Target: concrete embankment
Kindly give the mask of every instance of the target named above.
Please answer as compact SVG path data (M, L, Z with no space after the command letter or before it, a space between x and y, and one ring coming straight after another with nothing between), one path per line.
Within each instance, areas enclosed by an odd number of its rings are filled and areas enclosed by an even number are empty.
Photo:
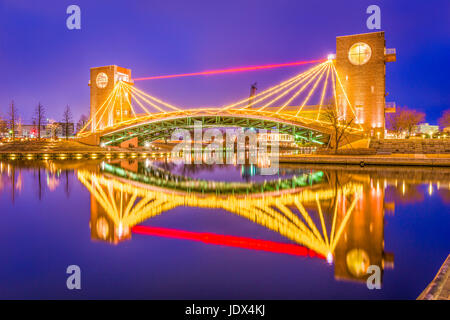
M9 160L50 160L48 159L65 160L98 159L105 158L121 158L156 157L167 156L169 152L160 148L156 151L134 149L104 148L93 146L89 146L73 141L55 141L43 140L41 141L21 141L10 143L0 143L0 159Z
M424 155L416 154L375 155L313 155L311 154L307 155L303 154L301 155L292 155L280 156L279 161L280 163L327 164L352 165L364 166L371 165L379 165L394 166L398 165L407 166L431 166L450 167L450 154L428 154Z
M420 295L417 299L420 300L450 300L450 255L448 255L447 259L446 259L433 280L427 287Z
M105 150L99 151L87 151L79 150L77 151L49 151L39 152L35 151L19 152L8 152L0 151L0 160L70 160L105 159L140 158L154 157L152 158L170 157L170 152L149 152L126 150L113 150L109 151Z

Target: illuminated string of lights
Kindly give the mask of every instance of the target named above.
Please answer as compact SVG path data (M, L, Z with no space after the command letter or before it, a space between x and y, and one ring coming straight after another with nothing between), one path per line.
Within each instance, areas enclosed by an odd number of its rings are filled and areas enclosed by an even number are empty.
M318 120L320 117L320 115L324 99L327 87L329 75L330 73L331 67L328 65L326 77L325 81L323 85L323 88L320 101L319 103L319 107L317 116L316 120Z
M358 123L360 128L361 130L362 128L361 124L359 124L359 120L357 116L356 112L351 103L347 95L346 91L343 86L338 73L333 63L332 65L335 75L336 80L337 79L344 96L347 102L350 107L351 112L352 112L355 119L355 122ZM336 93L335 96L336 98Z
M109 102L115 94L116 90L116 87L115 87L108 96L105 101L96 112L93 117L91 117L89 121L86 124L80 131L80 133L83 133L95 120L98 114L103 108L106 105L104 104L108 104ZM94 128L92 128L92 131L94 131Z
M299 94L303 92L306 88L316 77L313 77L299 90L287 101L274 113L279 113L295 99ZM322 69L321 67L320 73L317 73L316 76L319 76L319 80L325 69L326 68L328 68L328 65L324 65Z
M234 114L249 114L305 123L306 124L316 123L321 126L330 125L330 120L322 116L324 107L329 107L334 103L337 114L342 114L345 118L348 111L355 120L355 126L351 125L349 130L363 131L355 110L350 101L334 65L334 61L329 59L318 64L311 68L257 94L240 100L234 103L217 108L181 109L147 93L126 82L118 81L105 101L96 111L89 121L77 135L81 137L89 135L87 128L92 132L114 129L135 124L149 120L177 115L187 116L202 113L216 114L223 112ZM337 97L338 89L345 99L347 106L339 106Z
M308 85L314 81L316 84L319 80L320 81L322 75L325 69L325 65L322 69L321 67L320 73L315 74L315 76L310 79L309 80L305 85L292 96L289 100L284 103L282 107L275 112L275 113L279 113L281 110L287 106L296 98L306 89ZM310 94L314 91L315 87L315 86L310 90ZM300 108L300 111L304 105L304 102ZM296 116L297 116L299 112L297 112ZM307 97L305 100L306 103L307 99Z
M316 76L322 72L324 71L325 65L323 65L323 66L310 75L303 79L294 86L286 90L274 99L273 99L257 110L261 111L265 109L280 99L288 94L301 84L306 80L308 80L300 90L296 92L293 97L295 98L298 94L306 88L312 80L316 78ZM287 101L282 108L284 108L288 103ZM292 99L288 100L288 101L292 101Z
M306 104L309 100L311 96L315 91L319 83L323 76L324 72L321 72L320 76L319 74L313 86L306 97L303 101L301 105L296 114L296 116L301 112Z
M97 121L97 117L96 115L94 116L95 124L93 123L92 127L92 131L95 132L98 128L101 120L105 114L106 113L110 113L110 106L112 101L114 106L117 96L118 86L115 86L112 92L113 94L110 100L97 111L99 111L103 110L99 118L99 121Z
M311 74L322 67L323 63L314 67L283 82L270 88L265 90L254 96L243 99L237 102L223 107L222 110L226 110L231 108L238 107L243 104L248 105L249 101L253 98L253 99L258 98L257 100L253 101L253 104L260 102L272 95L275 94L288 87L297 81L309 76ZM271 95L266 94L271 93Z
M139 223L179 206L210 208L221 208L250 220L278 233L285 237L322 255L328 259L332 259L333 252L348 222L362 191L362 185L350 182L338 188L333 187L322 189L303 189L292 193L288 192L283 192L277 195L256 194L255 196L229 196L225 197L212 194L202 194L175 192L159 187L154 189L150 186L144 186L129 180L113 178L84 170L78 170L77 175L79 180L86 187L113 222L118 230L129 230ZM333 223L329 237L325 223L324 214L322 210L321 201L329 201L334 199ZM322 232L321 234L310 215L305 208L304 204L316 203L321 226ZM336 224L338 212L338 205L353 196L351 206L342 213L342 219L339 224L336 233ZM298 213L302 216L304 221L300 220ZM298 214L293 211L296 207Z
M135 87L123 82L123 84L136 93L136 92L150 99L167 107L171 109L176 111L180 111L181 109L172 105L157 98L148 94L143 91L138 89Z
M215 70L203 71L199 72L179 74L169 75L165 75L146 77L142 77L133 79L134 81L151 80L160 79L175 78L193 76L209 75L240 72L260 70L292 66L296 66L308 64L318 63L324 61L324 59L316 59L318 60L302 61L279 64L264 65L234 68Z
M139 225L131 228L132 232L136 234L164 237L195 241L200 241L204 243L224 246L235 247L269 252L289 254L299 256L318 257L325 260L325 257L307 248L293 244L283 243L251 238L216 234L215 233L195 232L182 230L145 226Z
M329 106L330 99L325 97L330 93L330 97L334 102L337 113L340 108L338 102L336 89L338 85L343 93L349 107L347 111L351 113L351 117L355 119L356 126L351 125L349 130L363 131L362 127L357 120L357 115L353 107L350 102L334 65L334 61L330 59L280 84L270 88L252 97L249 97L232 104L223 107L223 111L233 109L259 114L264 111L267 115L289 119L295 121L300 121L309 124L316 122L321 125L330 125L330 119L321 117L325 100ZM311 98L317 96L317 104L309 103ZM309 107L305 113L304 109L308 104L314 108ZM320 93L316 93L319 86L321 89ZM294 92L301 84L302 86L298 90ZM340 122L337 126L343 126ZM327 89L330 88L331 92Z

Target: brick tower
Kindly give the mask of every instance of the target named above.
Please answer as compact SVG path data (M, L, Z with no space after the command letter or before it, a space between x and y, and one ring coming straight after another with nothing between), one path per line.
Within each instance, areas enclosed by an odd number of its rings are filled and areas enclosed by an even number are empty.
M386 62L396 61L395 49L386 49L384 32L375 32L373 33L360 34L336 37L336 58L335 65L341 82L347 94L348 99L353 107L356 115L355 122L361 124L366 135L375 138L381 138L384 136L385 122L385 110L386 106L385 99L385 68ZM341 115L346 118L353 115L349 109L347 99L340 88L338 83L336 90L337 94L338 108Z
M90 78L89 85L91 89L90 96L90 118L93 119L91 130L100 129L108 125L113 125L113 124L131 117L131 96L126 90L116 97L115 103L112 99L108 103L106 101L116 85L120 80L131 84L131 70L114 65L90 68ZM114 105L114 109L106 107ZM103 109L98 112L97 111L101 108ZM109 109L105 112L103 111Z

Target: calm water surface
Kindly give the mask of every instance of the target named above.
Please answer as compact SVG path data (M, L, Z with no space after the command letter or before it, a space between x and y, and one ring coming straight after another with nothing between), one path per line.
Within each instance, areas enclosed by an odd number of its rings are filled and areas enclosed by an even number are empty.
M277 176L261 176L256 166L217 166L185 165L164 161L149 161L125 160L108 162L49 162L35 163L1 162L0 167L0 298L57 298L260 299L345 298L368 299L416 298L432 279L450 251L450 169L298 166L281 166ZM366 286L366 272L369 265L379 265L382 270L382 290L368 290ZM66 267L73 264L81 266L81 291L66 289Z

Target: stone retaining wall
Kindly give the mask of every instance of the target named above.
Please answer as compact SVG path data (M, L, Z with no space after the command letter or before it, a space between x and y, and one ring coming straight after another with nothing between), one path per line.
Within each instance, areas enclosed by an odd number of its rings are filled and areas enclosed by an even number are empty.
M411 140L407 139L403 140L392 139L387 139L385 140L372 140L370 143L370 148L376 150L377 154L389 153L412 154L450 154L450 139L429 139Z
M420 300L450 300L450 254L447 258L438 272L436 276L433 280L421 294L417 299Z

